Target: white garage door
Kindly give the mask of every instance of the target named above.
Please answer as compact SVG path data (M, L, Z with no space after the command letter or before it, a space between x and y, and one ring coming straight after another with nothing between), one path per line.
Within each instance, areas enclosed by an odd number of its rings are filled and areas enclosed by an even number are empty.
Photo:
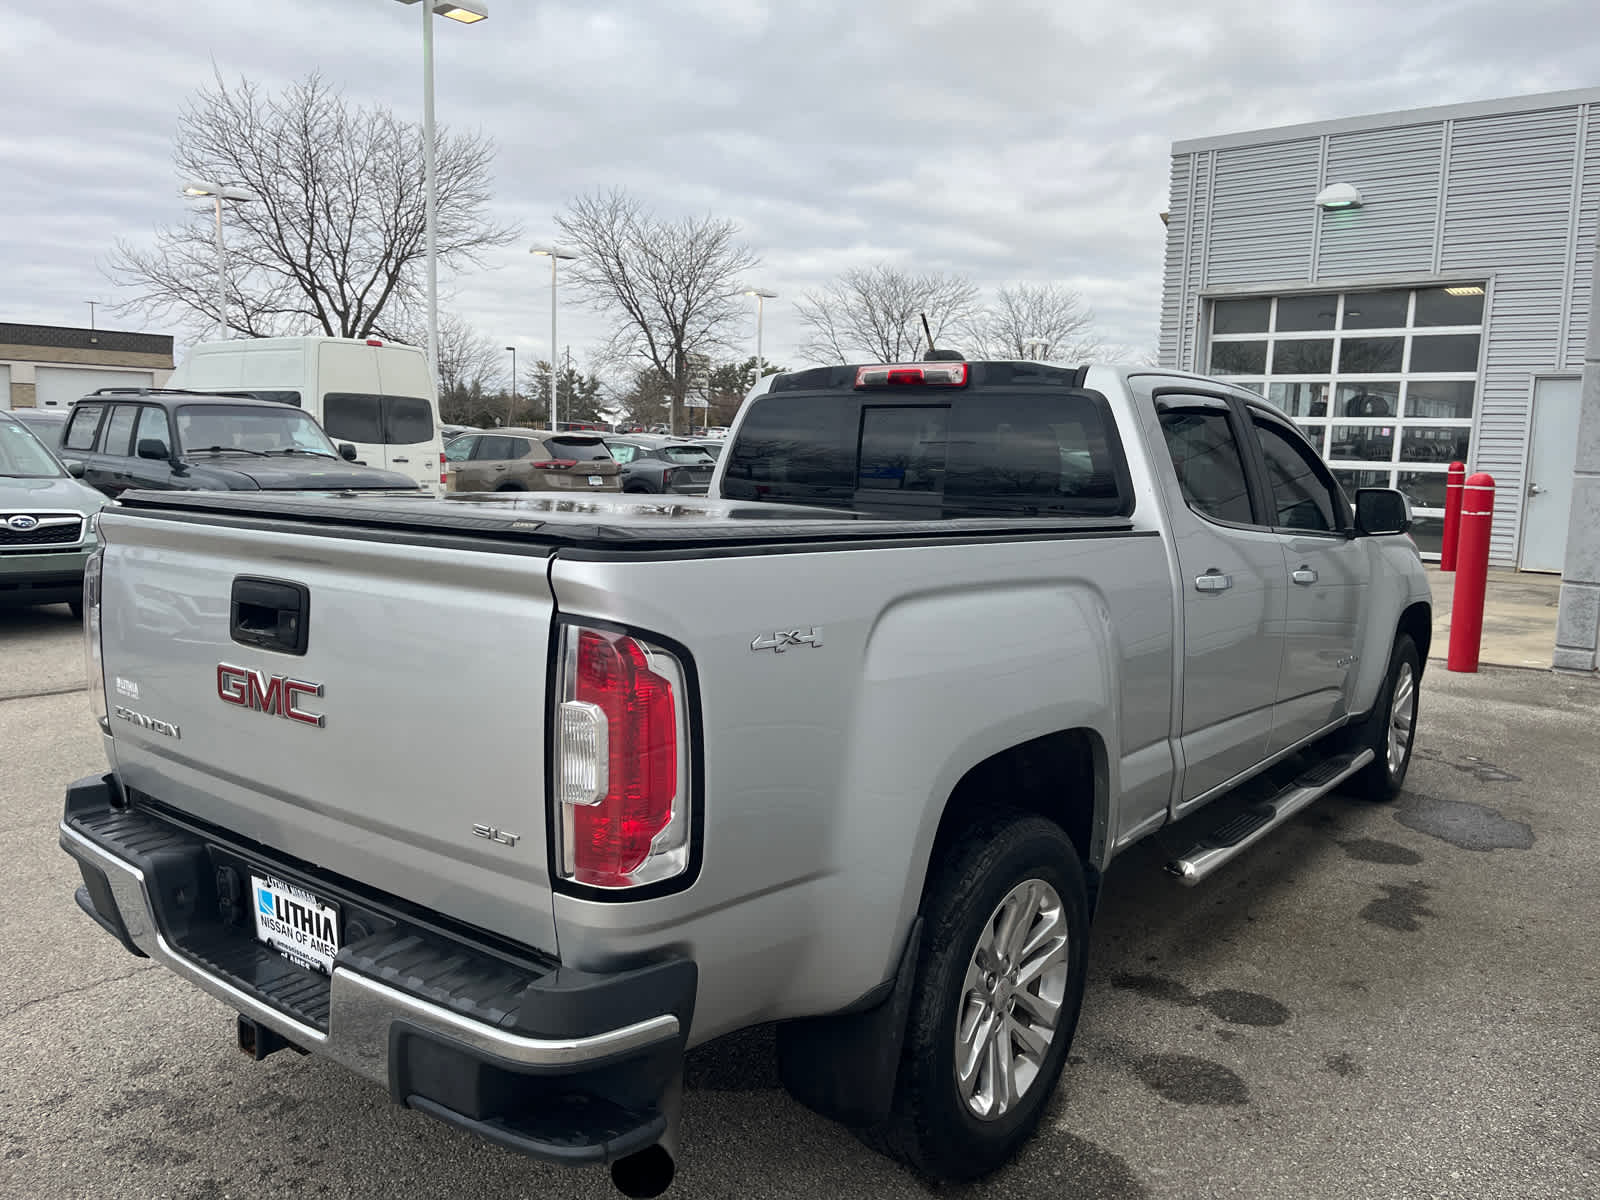
M124 371L40 366L36 370L36 406L41 407L54 407L65 408L84 396L100 388L115 387L148 388L153 386L153 373L149 371Z
M11 409L10 386L10 365L0 365L0 411Z

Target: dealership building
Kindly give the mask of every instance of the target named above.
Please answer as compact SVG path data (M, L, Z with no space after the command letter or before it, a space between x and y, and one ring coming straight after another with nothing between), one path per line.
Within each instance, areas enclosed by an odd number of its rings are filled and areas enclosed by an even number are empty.
M163 385L174 368L174 344L171 336L111 330L0 323L0 408L66 408L82 396L104 387L151 387Z

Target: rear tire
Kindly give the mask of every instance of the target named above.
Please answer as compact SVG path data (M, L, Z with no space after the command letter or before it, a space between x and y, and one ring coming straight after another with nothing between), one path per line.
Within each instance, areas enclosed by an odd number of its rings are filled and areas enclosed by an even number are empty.
M498 492L523 492L528 489L517 483L505 483L498 486L495 490Z
M983 820L961 833L933 869L922 910L926 925L891 1114L885 1122L856 1131L866 1144L933 1180L971 1180L1000 1168L1033 1133L1048 1106L1073 1037L1083 996L1089 923L1084 875L1074 846L1059 825L1039 817L1010 813Z
M1351 743L1353 749L1371 748L1376 759L1348 781L1347 790L1367 802L1381 803L1393 800L1402 790L1413 752L1418 714L1421 668L1420 655L1410 634L1398 634L1391 653L1387 677L1374 709L1358 727Z

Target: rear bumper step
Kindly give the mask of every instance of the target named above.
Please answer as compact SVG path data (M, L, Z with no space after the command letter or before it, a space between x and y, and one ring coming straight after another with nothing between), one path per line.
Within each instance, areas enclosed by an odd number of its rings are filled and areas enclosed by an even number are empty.
M1374 751L1368 749L1336 755L1321 762L1297 778L1268 800L1245 809L1202 839L1185 854L1167 863L1166 870L1187 885L1195 885L1304 809L1315 800L1328 793L1374 760Z
M85 881L75 897L81 908L131 952L150 957L235 1009L242 1017L299 1048L331 1059L388 1088L393 1099L536 1157L567 1164L608 1162L654 1143L665 1128L661 1102L679 1078L697 982L695 963L680 958L606 976L575 971L531 953L519 963L405 920L403 915L220 839L211 839L139 806L122 807L116 779L110 776L81 780L69 788L59 843L79 863ZM255 939L252 913L229 891L252 866L341 901L345 936L329 976L292 963Z

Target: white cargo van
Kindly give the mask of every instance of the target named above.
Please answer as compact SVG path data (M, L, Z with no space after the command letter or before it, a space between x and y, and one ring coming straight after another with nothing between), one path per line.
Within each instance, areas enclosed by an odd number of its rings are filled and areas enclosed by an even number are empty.
M195 345L172 374L168 387L255 397L298 406L314 416L334 441L354 444L360 462L406 474L434 493L441 490L443 458L435 389L425 353L419 348L371 339L294 337L229 340Z

